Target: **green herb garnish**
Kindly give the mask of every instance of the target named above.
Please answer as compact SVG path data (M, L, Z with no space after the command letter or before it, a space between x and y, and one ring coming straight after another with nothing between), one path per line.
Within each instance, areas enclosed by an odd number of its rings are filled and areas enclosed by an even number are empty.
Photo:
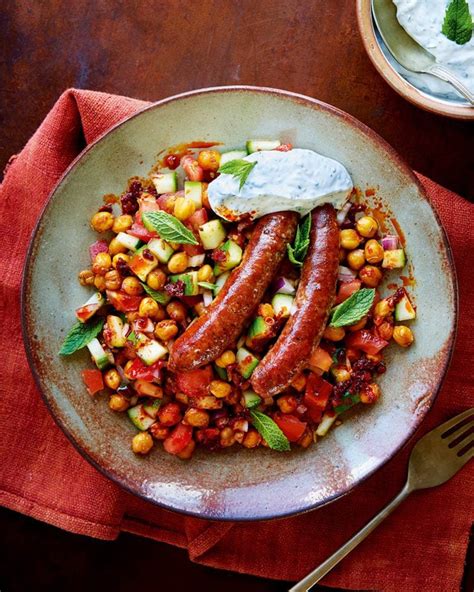
M164 305L168 303L170 299L170 297L166 292L162 291L157 291L151 288L146 284L142 282L140 282L141 285L147 294L150 296L157 302Z
M345 392L343 396L343 403L335 407L334 406L334 410L338 415L348 410L353 407L360 402L360 396L358 393L354 394L350 394L349 392Z
M270 448L279 451L289 451L291 448L288 440L276 423L266 414L255 410L250 410L250 414L252 423L262 437L267 443Z
M60 355L70 355L75 352L84 347L94 339L99 334L103 327L104 323L104 318L97 318L92 321L87 323L76 322L69 332L64 341L59 352Z
M466 0L451 0L446 9L445 16L442 27L442 33L450 40L459 45L463 45L470 41L472 37L473 21L468 4Z
M167 241L182 244L199 244L192 232L182 224L183 223L173 216L161 210L159 211L146 212L141 215L145 226L149 229L150 227L158 233L161 238Z
M236 159L226 163L218 169L218 172L231 175L236 178L240 180L239 190L243 187L250 173L253 169L256 166L257 162L249 162L245 160L241 159Z
M288 257L291 263L299 267L302 267L310 242L311 220L311 216L309 213L301 222L298 226L295 238L293 245L287 245Z
M371 289L363 288L354 293L347 299L332 310L331 317L329 325L332 327L341 327L355 324L367 314L372 306L375 295L375 289Z
M215 284L209 282L201 281L203 282L198 282L198 286L199 286L205 289L210 290L215 294L215 291L220 287Z

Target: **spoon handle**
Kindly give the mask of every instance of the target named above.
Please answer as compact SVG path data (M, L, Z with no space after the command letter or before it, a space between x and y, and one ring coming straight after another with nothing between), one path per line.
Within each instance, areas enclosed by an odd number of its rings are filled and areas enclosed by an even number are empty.
M468 101L474 106L474 94L460 81L458 77L454 75L451 71L444 67L438 64L434 64L424 70L427 73L437 77L449 83Z
M407 483L401 492L365 526L331 556L289 590L289 592L306 592L316 583L330 571L349 553L365 539L410 493L412 491Z

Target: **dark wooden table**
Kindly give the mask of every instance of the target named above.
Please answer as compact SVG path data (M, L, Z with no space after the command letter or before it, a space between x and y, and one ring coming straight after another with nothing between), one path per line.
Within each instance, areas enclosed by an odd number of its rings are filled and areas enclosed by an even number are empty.
M63 90L69 87L87 88L152 100L199 87L232 84L247 84L277 87L313 96L343 109L373 128L399 151L412 167L470 199L474 199L474 125L465 122L450 120L421 111L395 94L377 74L363 50L356 24L354 0L187 0L127 0L3 0L0 9L1 38L0 85L0 171L11 154L19 151ZM123 590L156 587L161 590L177 590L174 577L178 572L184 589L279 591L287 589L285 584L216 571L189 563L184 551L125 534L112 544L72 535L2 509L0 515L3 552L1 557L0 588L4 592L16 590L79 590L100 588Z

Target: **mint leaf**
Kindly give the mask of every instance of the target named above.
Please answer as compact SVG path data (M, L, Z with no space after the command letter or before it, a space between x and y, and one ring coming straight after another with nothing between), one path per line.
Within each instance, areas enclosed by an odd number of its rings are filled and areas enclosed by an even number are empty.
M167 241L182 244L199 244L192 232L182 224L183 223L173 216L161 210L159 211L146 212L142 214L142 218L145 225L151 226L159 235L163 239Z
M59 352L60 355L70 355L75 352L84 347L98 335L102 329L104 324L104 318L97 318L88 323L76 322L70 330L63 343Z
M170 300L170 296L165 292L161 291L157 291L151 288L146 284L142 282L140 282L141 285L147 294L153 298L154 300L160 304L166 305L169 301Z
M450 40L459 45L466 44L472 38L473 20L471 16L469 6L466 0L452 0L447 7L442 27L442 33Z
M255 410L250 410L250 414L252 423L262 437L267 443L270 448L279 451L289 451L291 448L288 440L276 423L266 414Z
M308 250L310 242L311 220L311 216L309 213L301 222L298 226L297 229L293 245L287 245L288 257L291 263L299 267L302 266Z
M213 284L208 282L202 281L203 282L198 282L198 286L199 286L205 289L210 290L214 293L218 287L216 284Z
M368 289L364 288L355 292L346 300L334 308L332 311L331 319L329 324L333 327L341 327L354 324L363 318L369 311L373 303L375 295L375 289Z
M237 159L228 162L218 169L219 173L229 174L238 179L240 179L239 190L243 187L250 173L253 169L256 166L257 162L249 162L242 159Z

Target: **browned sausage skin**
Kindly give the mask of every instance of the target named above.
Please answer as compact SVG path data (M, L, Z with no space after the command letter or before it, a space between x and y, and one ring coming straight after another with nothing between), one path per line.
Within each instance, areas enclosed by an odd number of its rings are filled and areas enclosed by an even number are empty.
M339 231L334 208L330 205L324 205L312 211L312 223L309 249L305 259L295 301L296 310L289 319L275 344L256 368L251 379L252 388L259 394L265 396L272 396L279 393L288 387L295 376L307 366L313 348L318 345L328 317L335 296L338 267Z
M280 212L262 217L256 224L240 265L233 272L205 314L192 323L173 345L167 367L174 371L190 370L206 364L220 356L225 350L234 345L261 300L286 252L287 244L293 240L299 217L293 212Z

